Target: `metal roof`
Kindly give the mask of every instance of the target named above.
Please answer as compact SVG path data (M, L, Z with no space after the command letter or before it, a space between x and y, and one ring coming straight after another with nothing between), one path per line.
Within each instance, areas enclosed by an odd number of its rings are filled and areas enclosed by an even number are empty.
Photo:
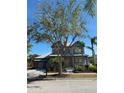
M51 54L48 56L59 56L56 54ZM60 54L59 55L60 57Z
M55 57L58 56L57 54L45 54L45 55L40 55L40 56L36 57L36 59L42 59L42 58L46 58L46 57ZM64 56L88 56L88 55L82 55L82 54L73 54L74 55L68 54ZM60 56L60 55L59 56Z
M44 55L41 55L37 57L34 58L44 58L48 56L48 54Z

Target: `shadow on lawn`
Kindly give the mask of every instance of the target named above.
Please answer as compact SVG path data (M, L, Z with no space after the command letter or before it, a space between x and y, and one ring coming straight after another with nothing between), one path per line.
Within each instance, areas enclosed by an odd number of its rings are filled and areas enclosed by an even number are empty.
M48 75L47 77L45 76L41 76L41 75L36 77L28 78L27 77L27 82L28 84L32 82L39 81L46 81L55 80L57 78L65 78L66 76L65 75L61 75L61 76L57 74L52 74L54 75Z
M38 77L28 78L27 80L27 84L32 83L30 82L40 81L44 81L55 80L52 78L48 78L45 76L36 76Z

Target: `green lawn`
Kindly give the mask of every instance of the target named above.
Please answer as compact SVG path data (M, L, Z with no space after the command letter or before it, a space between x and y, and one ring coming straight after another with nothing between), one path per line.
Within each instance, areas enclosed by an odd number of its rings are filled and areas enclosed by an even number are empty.
M48 74L49 79L50 77L57 78L96 78L97 76L97 74L95 73L74 73L72 74L64 74L61 76L60 76L57 74L49 74L51 75Z

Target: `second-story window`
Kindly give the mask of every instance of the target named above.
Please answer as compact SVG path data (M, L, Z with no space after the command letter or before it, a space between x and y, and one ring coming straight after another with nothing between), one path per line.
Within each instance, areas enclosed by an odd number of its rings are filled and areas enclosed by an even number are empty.
M77 46L74 50L74 53L81 53L81 49L78 47Z

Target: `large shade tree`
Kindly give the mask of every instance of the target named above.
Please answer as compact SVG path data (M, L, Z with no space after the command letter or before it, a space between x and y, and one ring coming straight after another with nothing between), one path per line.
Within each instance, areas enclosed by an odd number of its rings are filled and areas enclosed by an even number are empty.
M34 37L36 33L35 28L35 26L33 25L29 25L27 28L27 54L29 55L31 51L32 45L33 47L32 41L34 40L33 36Z
M69 45L70 46L77 40L78 40L84 36L86 31L86 23L85 16L83 16L87 14L93 17L95 16L96 0L47 0L45 1L39 2L37 6L37 11L35 14L37 21L32 25L34 25L33 28L35 31L35 35L33 35L34 40L38 43L39 42L47 42L52 45L57 44L56 47L58 57L59 56L61 56L59 60L59 73L61 76L62 72L62 58L61 58L64 54L64 50L66 50L67 44L69 42L70 42ZM59 44L56 42L60 42ZM61 45L61 46L59 45L60 43Z

